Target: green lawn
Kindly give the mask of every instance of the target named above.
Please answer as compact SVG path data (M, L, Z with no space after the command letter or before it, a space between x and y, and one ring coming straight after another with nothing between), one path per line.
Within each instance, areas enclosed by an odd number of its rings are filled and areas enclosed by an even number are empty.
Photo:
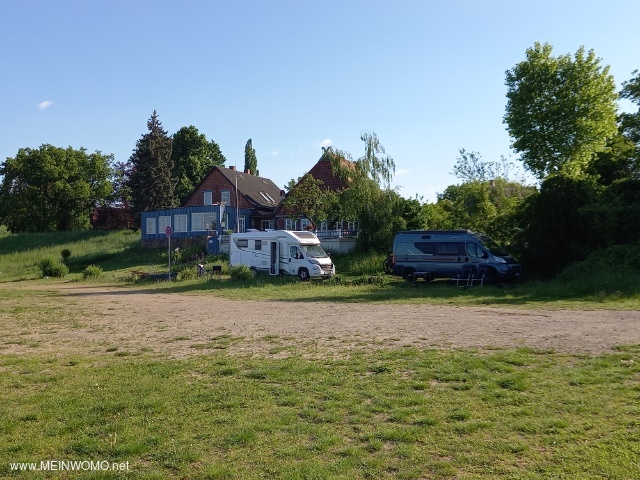
M12 473L10 463L58 460L129 462L128 478L350 479L357 478L529 478L624 479L640 477L640 348L629 348L594 358L523 349L491 352L418 350L407 348L395 350L354 351L311 357L304 350L285 359L230 356L224 353L184 360L122 356L112 352L92 358L35 358L0 357L2 396L0 426L0 474L5 478L70 478L69 472ZM72 478L119 478L114 472L84 472Z
M493 478L516 479L628 479L640 477L640 346L630 346L596 357L526 349L482 351L403 348L322 351L310 346L261 356L232 354L225 348L233 339L219 338L210 355L198 350L192 358L174 359L105 347L99 354L70 356L62 347L58 356L8 354L9 344L0 342L0 478L282 479L480 479ZM82 270L91 263L105 270L98 282L177 294L184 293L243 298L356 302L407 302L559 308L636 308L640 305L636 277L621 279L604 271L596 278L577 278L512 286L463 289L444 283L415 286L379 273L379 256L335 257L342 282L302 283L292 279L257 278L235 283L227 275L174 282L134 282L129 270L164 266L163 252L140 249L136 232L88 233L26 236L0 235L0 315L19 316L22 325L83 322L74 309L64 309L69 300L49 289L11 289L2 283L20 281L34 285L82 281ZM46 462L59 467L69 461L129 467L127 471L12 471L12 464ZM44 257L57 257L64 248L71 250L69 276L61 279L39 279L37 264Z

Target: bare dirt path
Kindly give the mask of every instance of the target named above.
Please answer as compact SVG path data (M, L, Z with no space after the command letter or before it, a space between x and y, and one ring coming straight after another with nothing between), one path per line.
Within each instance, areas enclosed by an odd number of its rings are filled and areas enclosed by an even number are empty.
M208 294L176 294L94 285L62 284L42 288L58 290L62 295L64 308L77 313L77 320L54 323L31 324L26 342L4 346L0 353L30 353L60 355L117 352L124 354L150 352L180 358L223 349L231 353L284 355L304 345L306 352L329 353L351 348L399 347L403 346L464 348L527 347L561 352L598 354L620 345L640 344L640 311L607 311L532 310L503 308L373 304L229 300ZM23 328L10 314L0 312L4 329Z

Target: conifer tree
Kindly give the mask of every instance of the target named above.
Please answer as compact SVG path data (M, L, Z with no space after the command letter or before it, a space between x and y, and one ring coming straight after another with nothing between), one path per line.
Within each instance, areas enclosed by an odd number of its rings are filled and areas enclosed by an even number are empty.
M129 160L130 168L129 186L131 193L131 202L133 211L137 213L147 211L175 207L174 197L175 181L172 177L173 162L171 158L172 148L172 141L163 128L155 109L147 123L148 132L137 141L136 148Z

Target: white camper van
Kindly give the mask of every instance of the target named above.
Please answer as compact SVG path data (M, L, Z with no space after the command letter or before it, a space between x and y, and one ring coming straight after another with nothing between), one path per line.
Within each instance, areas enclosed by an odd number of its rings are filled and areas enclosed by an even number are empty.
M327 278L335 275L335 267L328 255L321 246L320 241L314 233L307 231L293 231L283 230L263 231L251 230L245 233L234 233L230 235L229 266L243 264L248 266L257 273L264 272L273 275L287 274L296 275L303 281L316 277Z

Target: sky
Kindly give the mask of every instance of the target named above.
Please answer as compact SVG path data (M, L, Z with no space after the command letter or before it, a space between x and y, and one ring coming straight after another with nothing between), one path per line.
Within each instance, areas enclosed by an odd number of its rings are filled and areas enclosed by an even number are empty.
M42 143L113 154L115 161L126 161L147 129L146 123L155 109L169 135L190 124L218 144L230 165L244 166L244 147L250 138L256 151L259 173L282 187L311 169L328 145L349 153L354 160L364 155L363 132L374 132L397 166L393 182L402 196L432 202L449 186L461 182L451 173L461 150L479 153L484 161L499 161L502 156L519 164L503 121L506 102L505 72L525 59L525 51L537 42L552 44L554 55L574 54L582 46L595 52L614 77L618 89L640 66L640 2L629 0L543 0L525 2L510 0L459 1L403 0L307 0L188 0L176 1L154 0L0 0L0 162L16 155L20 148L38 148Z

